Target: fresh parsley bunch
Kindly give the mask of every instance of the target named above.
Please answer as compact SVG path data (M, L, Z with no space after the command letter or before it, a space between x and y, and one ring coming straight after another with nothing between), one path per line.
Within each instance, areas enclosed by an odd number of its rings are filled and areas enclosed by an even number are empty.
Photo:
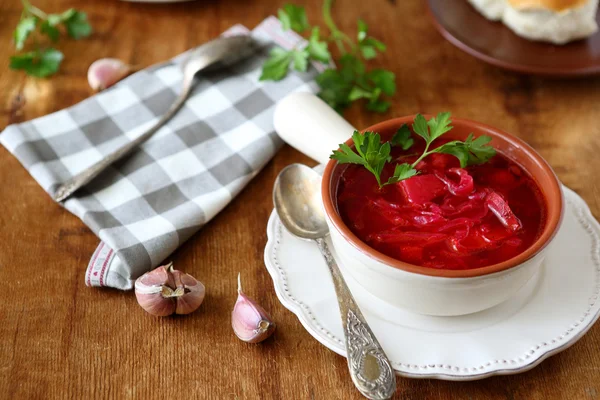
M304 7L288 4L278 11L278 16L284 30L291 29L298 33L310 32L307 47L288 50L275 48L271 51L270 56L263 66L261 80L280 80L284 78L291 67L298 71L303 72L307 70L308 62L312 60L330 64L333 58L329 50L329 42L335 43L341 56L339 60L340 69L328 69L318 76L316 80L321 89L319 96L340 113L353 102L362 99L366 99L366 108L372 111L385 112L391 105L384 97L394 95L396 90L395 73L382 69L367 70L364 61L370 60L386 50L386 46L378 40L368 35L368 26L363 20L358 21L356 40L352 40L348 35L338 29L331 15L333 0L325 0L323 6L323 18L330 35L323 35L320 28L309 24Z
M22 51L28 38L33 38L35 49L31 51L21 53L10 57L10 69L23 70L29 75L40 77L46 77L56 73L63 59L63 54L56 48L40 46L38 39L35 35L45 36L55 43L60 37L62 28L72 39L79 39L89 36L92 32L91 26L87 20L86 14L74 9L70 9L59 14L48 14L33 5L27 0L22 0L23 10L21 18L13 34L14 44L17 50Z
M481 136L474 139L472 132L465 141L451 141L430 150L432 142L452 129L449 112L443 112L427 121L420 113L416 116L412 125L414 133L424 139L426 144L422 153L412 164L404 163L396 165L393 175L385 182L381 183L381 174L386 164L391 161L390 151L392 146L400 146L403 150L407 150L413 146L414 140L407 124L402 125L392 138L391 142L382 143L379 133L369 132L362 133L355 131L352 137L355 146L355 150L345 144L340 144L339 150L335 150L330 157L343 164L349 163L362 165L374 175L380 188L409 178L420 173L415 169L419 162L429 155L435 153L450 154L458 158L462 169L468 166L482 164L490 160L496 153L494 148L488 144L492 139L488 136Z

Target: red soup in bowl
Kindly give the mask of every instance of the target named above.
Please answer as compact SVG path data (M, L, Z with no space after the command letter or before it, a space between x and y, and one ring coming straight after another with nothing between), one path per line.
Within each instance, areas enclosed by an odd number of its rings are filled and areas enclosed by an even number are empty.
M324 197L325 208L335 227L347 240L360 250L385 263L402 269L427 275L455 277L478 276L510 268L534 256L550 241L557 231L562 210L562 196L556 178L547 163L530 147L518 139L481 124L466 120L453 120L454 128L432 143L430 149L453 140L465 140L476 123L475 137L488 135L497 154L485 163L461 168L458 158L450 154L430 154L415 165L418 175L380 188L373 174L361 165L329 163L325 172ZM385 182L392 174L397 163L414 163L425 148L425 140L411 132L415 143L407 150L392 146L391 159L381 171L381 181ZM373 126L368 130L381 133L382 142L389 141L402 123L412 124L414 117L406 117ZM351 139L346 144L353 146Z
M343 221L357 237L378 251L401 261L426 267L445 269L470 269L498 263L514 257L530 247L540 235L545 225L547 210L540 188L531 175L515 162L498 152L488 163L461 168L458 159L452 155L434 153L424 158L416 167L418 175L380 189L373 175L361 165L349 165L341 174L337 194L337 205ZM415 136L415 145L406 151L398 147L392 148L392 162L385 165L381 176L384 182L393 174L395 162L413 163L422 152L426 143ZM433 145L441 145L450 139L442 139Z

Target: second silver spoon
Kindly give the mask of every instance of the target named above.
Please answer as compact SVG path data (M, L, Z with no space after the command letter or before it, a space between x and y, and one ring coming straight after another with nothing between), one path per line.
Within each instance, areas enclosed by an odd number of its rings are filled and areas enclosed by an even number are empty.
M347 357L350 374L355 385L364 396L370 399L389 399L394 393L396 389L395 373L389 360L369 327L344 280L335 260L329 250L325 239L329 232L321 202L320 192L321 176L316 172L303 164L292 164L281 171L274 185L273 198L276 210L281 221L289 232L298 237L315 241L326 261L332 276L338 300L345 336Z
M183 65L183 83L181 92L175 101L161 118L149 129L138 137L60 185L56 190L53 197L55 201L60 202L64 201L79 189L90 182L109 166L127 155L148 139L176 114L185 102L191 91L196 74L220 61L230 60L240 56L248 46L252 45L252 39L248 36L234 36L215 39L199 47L191 53L189 58Z

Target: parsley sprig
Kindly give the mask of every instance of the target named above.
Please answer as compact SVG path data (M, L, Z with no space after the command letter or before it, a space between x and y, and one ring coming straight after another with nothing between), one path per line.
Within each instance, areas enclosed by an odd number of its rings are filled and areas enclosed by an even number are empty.
M492 140L487 136L481 136L474 139L472 132L464 142L456 140L448 142L438 147L430 149L431 143L452 129L449 112L442 112L428 121L421 114L417 114L412 125L412 131L425 140L425 147L421 155L411 164L406 163L396 164L393 175L385 182L381 182L381 174L386 164L391 161L391 146L398 146L407 151L413 146L414 142L410 128L405 124L401 126L392 138L391 142L382 143L380 134L368 131L362 134L355 130L352 137L355 146L355 150L346 144L340 144L339 150L335 150L330 157L342 164L349 163L362 165L374 175L380 188L409 178L419 174L415 167L426 157L434 153L443 153L455 156L459 161L462 168L472 165L484 164L496 154L495 148L487 144Z
M336 26L331 13L334 0L324 0L322 11L324 23L328 34L324 34L320 26L310 26L304 7L288 3L278 11L278 17L284 30L290 29L301 34L308 34L308 43L305 47L288 50L274 48L266 62L264 63L260 80L270 80L279 81L287 75L290 67L297 71L306 72L309 61L318 61L330 66L333 58L328 45L334 42L340 55L339 61L340 69L328 68L315 79L321 89L319 96L340 113L354 101L364 100L367 109L377 112L386 112L391 105L385 96L394 96L396 89L395 74L385 69L376 69L368 70L364 62L373 59L386 50L385 44L368 34L368 25L362 20L358 20L356 39L354 40Z
M85 14L72 8L58 14L49 14L34 6L27 0L22 0L23 10L20 20L13 34L15 48L20 51L24 49L26 42L31 38L35 49L10 57L10 68L24 71L29 75L40 77L47 77L57 72L64 57L60 51L52 47L40 45L39 39L45 37L54 43L61 37L61 28L73 39L80 39L88 36L93 32Z

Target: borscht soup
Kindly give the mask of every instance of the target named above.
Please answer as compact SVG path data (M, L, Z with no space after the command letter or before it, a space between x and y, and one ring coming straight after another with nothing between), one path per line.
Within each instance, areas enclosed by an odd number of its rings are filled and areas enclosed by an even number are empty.
M407 263L430 268L460 270L477 268L495 264L511 259L529 248L540 236L545 226L547 210L541 190L531 175L518 164L499 152L490 149L469 147L469 141L478 142L476 138L458 143L435 133L435 124L430 122L430 131L418 134L404 126L404 142L393 146L395 139L386 138L390 144L389 149L374 147L376 153L368 155L370 145L358 143L362 151L353 150L367 161L356 160L353 154L342 168L335 197L339 213L343 221L356 236L371 247L388 256ZM371 160L381 153L388 159L380 164ZM488 142L489 138L479 140L480 144ZM465 152L464 147L475 150ZM338 160L347 160L340 156Z

